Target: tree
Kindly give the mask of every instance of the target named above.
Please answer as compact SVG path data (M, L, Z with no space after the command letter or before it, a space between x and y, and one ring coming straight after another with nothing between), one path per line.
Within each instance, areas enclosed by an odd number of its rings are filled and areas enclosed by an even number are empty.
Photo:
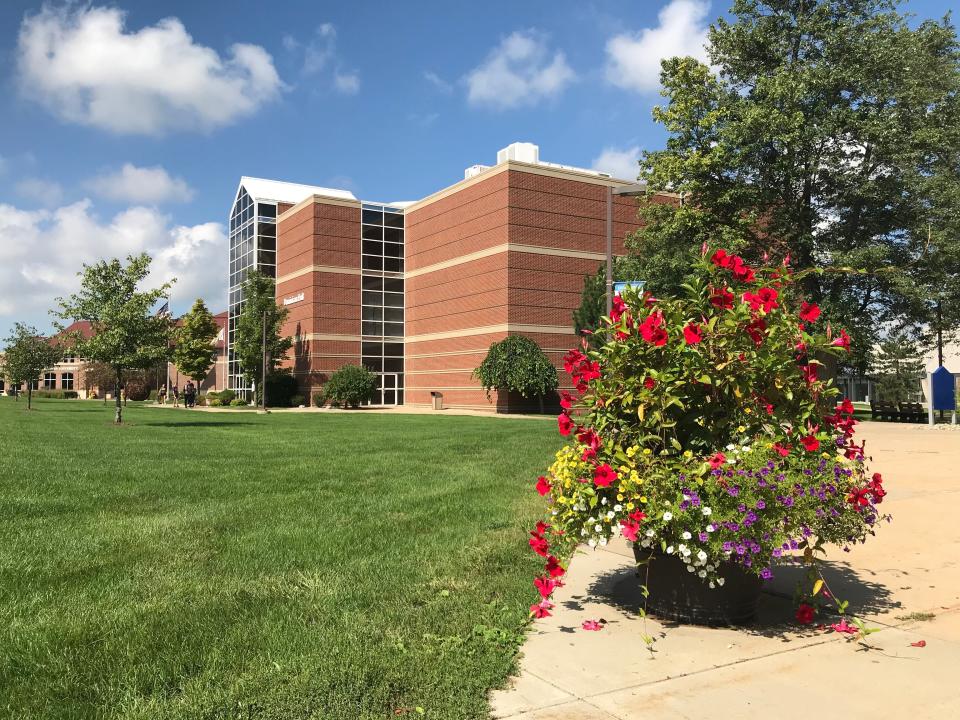
M257 271L252 271L243 285L243 307L237 323L234 350L247 383L256 383L258 398L264 386L264 351L266 351L266 375L277 369L292 345L292 339L281 335L281 328L288 314L286 309L277 305L275 297L275 283L273 279ZM264 319L266 315L266 344L264 348Z
M703 242L725 246L750 260L789 255L794 268L826 267L862 269L859 273L830 272L806 275L803 290L835 321L850 329L860 349L873 347L884 323L927 328L933 319L935 289L955 328L960 319L960 228L955 209L960 198L960 57L955 30L948 20L922 22L911 28L892 0L734 0L731 21L719 19L708 32L711 68L691 58L672 58L661 63L665 106L654 108L654 118L670 133L665 150L645 153L639 174L651 193L672 191L675 202L641 202L640 213L646 224L629 242L654 293L677 292Z
M182 325L174 331L173 361L181 371L196 382L198 387L206 377L216 358L216 348L213 343L217 336L219 329L213 316L207 308L203 300L198 298L190 310L182 319Z
M92 362L104 363L112 369L115 392L115 423L122 423L122 408L119 390L128 371L146 369L168 358L171 328L168 316L152 314L152 309L159 300L167 298L172 282L168 282L155 289L141 291L137 288L149 275L151 258L146 253L128 257L126 266L118 259L82 266L80 291L66 299L58 298L59 310L54 313L60 320L71 321L87 320L91 323L92 335L88 339L77 333L72 339L76 353Z
M584 286L580 305L574 312L573 316L575 332L580 337L585 329L591 333L598 327L601 318L606 312L606 266L602 263L596 274L585 276ZM614 258L612 277L615 282L621 281L642 280L640 264L636 258L627 256Z
M62 359L62 350L57 344L41 336L35 328L16 322L12 335L5 339L6 347L4 353L4 370L16 387L23 382L27 382L28 394L28 410L32 409L32 396L33 384L45 370L49 369Z
M88 362L84 364L82 372L84 389L88 395L95 386L106 404L106 391L114 380L114 374L111 367L101 362Z
M492 344L485 358L473 374L480 382L489 399L491 390L496 389L519 393L524 398L537 397L540 401L542 411L543 397L557 389L558 381L556 369L539 346L532 340L524 336L514 335Z
M898 403L907 401L920 391L920 382L924 375L924 365L917 347L904 333L897 333L880 342L875 355L872 374L877 384L879 399Z

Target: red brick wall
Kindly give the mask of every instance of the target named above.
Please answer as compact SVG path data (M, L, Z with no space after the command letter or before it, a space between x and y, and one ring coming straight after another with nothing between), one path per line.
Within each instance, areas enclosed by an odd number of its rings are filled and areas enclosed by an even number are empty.
M360 342L356 339L360 333L360 206L345 206L313 202L278 220L276 301L281 305L285 298L293 298L302 292L304 297L285 306L289 314L281 332L294 338L294 345L283 365L292 369L304 394L308 395L320 387L334 371L347 364L357 364L360 359ZM346 272L307 270L313 265L354 271ZM286 277L299 271L297 277ZM346 336L341 338L313 336Z

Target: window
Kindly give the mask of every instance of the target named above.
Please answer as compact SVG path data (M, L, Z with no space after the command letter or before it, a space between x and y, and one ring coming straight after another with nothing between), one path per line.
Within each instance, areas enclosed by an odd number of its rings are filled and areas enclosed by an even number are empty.
M61 373L61 389L66 390L74 390L74 373Z
M56 373L52 372L48 372L44 374L43 382L43 386L45 390L49 390L56 389Z

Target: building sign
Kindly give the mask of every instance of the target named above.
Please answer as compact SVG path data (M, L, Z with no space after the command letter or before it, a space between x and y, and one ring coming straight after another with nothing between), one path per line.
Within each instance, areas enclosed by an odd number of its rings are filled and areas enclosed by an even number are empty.
M285 306L293 304L304 300L304 291L297 294L283 299L283 305Z

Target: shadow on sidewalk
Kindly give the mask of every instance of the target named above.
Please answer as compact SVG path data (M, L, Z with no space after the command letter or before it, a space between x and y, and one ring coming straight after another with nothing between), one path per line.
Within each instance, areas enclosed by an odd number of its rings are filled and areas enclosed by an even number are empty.
M796 622L793 596L797 581L805 581L806 568L800 565L782 565L775 568L775 579L764 586L756 619L750 624L736 627L743 632L790 641L808 631L820 633L814 627L821 622L829 624L836 621L836 611L826 606L814 625L807 629ZM885 614L902 606L893 600L890 590L885 586L864 577L842 562L821 562L826 582L841 600L848 601L847 615L862 617ZM644 602L640 589L641 581L634 568L629 567L599 575L588 588L586 594L574 596L561 604L568 609L581 610L586 602L606 604L629 616L637 616ZM664 628L677 627L678 622L660 620L651 614Z

